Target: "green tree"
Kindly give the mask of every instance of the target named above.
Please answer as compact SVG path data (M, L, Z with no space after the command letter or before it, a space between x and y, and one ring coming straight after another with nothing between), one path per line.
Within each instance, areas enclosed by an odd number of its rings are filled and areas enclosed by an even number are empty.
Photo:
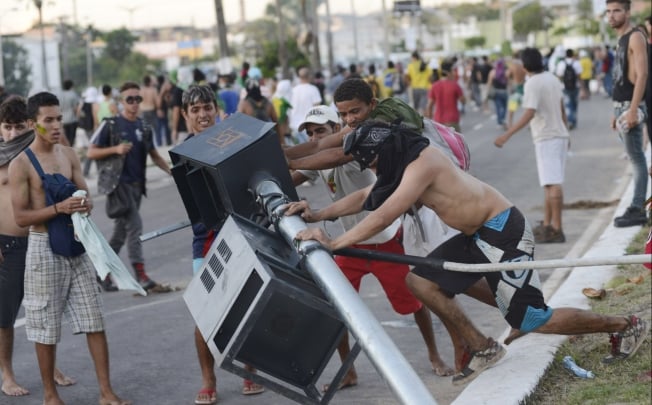
M87 45L86 36L86 32L82 27L78 26L68 25L66 28L67 35L66 36L67 46L68 69L69 72L68 77L64 77L65 75L63 71L61 71L63 79L72 78L77 88L79 89L85 86L88 81L87 79L86 58L86 49ZM64 63L62 61L61 65L63 70ZM64 57L63 52L61 52L61 57Z
M111 31L103 35L103 38L106 44L105 48L102 54L102 57L110 58L119 63L125 62L131 53L134 44L138 37L133 36L127 29L122 28L120 29Z
M526 36L530 33L547 29L545 20L550 18L549 11L541 6L539 2L535 2L516 10L513 14L513 30L515 34L522 36Z
M31 65L29 64L27 50L12 40L3 37L2 50L2 56L4 72L5 85L5 89L8 94L17 94L26 96L31 86Z
M497 9L489 8L483 3L478 3L476 4L462 4L456 7L451 7L448 11L455 21L461 21L466 20L471 17L476 17L479 21L488 20L495 20L500 18L500 11Z
M262 70L264 77L271 77L275 75L276 67L280 66L279 55L279 45L277 41L269 41L263 44L263 48L262 57L257 62L257 66ZM290 66L295 72L297 68L310 65L310 62L307 56L300 50L296 40L296 38L288 38L286 45Z
M593 0L580 0L577 4L578 17L577 26L578 29L581 34L589 36L599 34L600 29L599 20L595 17L593 7Z
M475 36L467 38L464 41L465 47L468 49L480 48L484 46L486 42L486 38L483 36Z

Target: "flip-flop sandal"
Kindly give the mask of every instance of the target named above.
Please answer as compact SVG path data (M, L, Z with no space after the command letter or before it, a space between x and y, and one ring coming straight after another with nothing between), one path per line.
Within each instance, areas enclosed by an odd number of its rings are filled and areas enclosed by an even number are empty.
M243 387L242 392L243 395L254 395L259 394L265 391L265 388L261 385L257 384L250 380L246 379L245 379L243 383Z
M195 404L200 405L211 405L217 403L217 391L214 389L202 388L198 393L194 401ZM208 399L200 399L200 396L204 396Z

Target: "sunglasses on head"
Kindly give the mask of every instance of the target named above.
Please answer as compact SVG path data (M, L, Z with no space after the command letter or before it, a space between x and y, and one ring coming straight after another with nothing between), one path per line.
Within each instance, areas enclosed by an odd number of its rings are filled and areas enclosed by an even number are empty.
M136 103L136 104L140 104L143 100L144 99L140 96L129 96L123 99L128 104L130 105Z

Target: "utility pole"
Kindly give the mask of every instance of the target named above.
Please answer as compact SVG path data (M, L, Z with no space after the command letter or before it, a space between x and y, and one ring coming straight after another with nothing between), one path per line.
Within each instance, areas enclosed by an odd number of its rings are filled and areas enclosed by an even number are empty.
M276 11L278 18L278 24L277 31L278 29L279 49L279 58L281 66L281 71L282 79L291 79L289 68L288 54L287 47L287 37L285 29L285 18L282 12L281 5L281 0L275 0Z
M49 90L49 84L47 68L46 50L45 43L45 37L43 24L42 13L42 8L43 4L42 0L33 0L36 7L37 7L39 20L41 49L42 75L42 83L44 90Z
M216 12L217 28L219 45L220 55L221 58L230 57L230 51L228 47L227 37L227 33L225 21L223 5L221 0L214 0L214 3Z
M355 56L354 60L357 65L359 54L358 34L357 31L357 17L356 13L354 0L350 0L352 14L353 24L353 36L355 55Z
M329 0L325 0L327 21L327 29L326 36L327 42L328 64L329 70L332 75L335 71L335 67L333 49L333 40L332 31L331 27L332 23L330 11L330 7Z
M64 17L59 17L60 25L61 44L62 56L62 62L63 66L62 68L64 79L70 79L69 60L69 51L68 28L66 24L65 25Z
M318 0L312 0L311 15L312 47L312 62L313 72L321 71L322 69L320 50L319 43L319 24L318 9Z
M387 17L387 10L385 0L381 0L382 4L382 14L383 28L384 26L383 33L383 47L384 65L389 61L389 44L388 37L389 25Z
M92 25L89 24L87 28L86 39L86 64L87 82L87 86L89 87L93 86L93 74L92 63L93 65L92 56L92 34L93 30Z
M129 30L133 31L134 30L133 19L133 13L141 7L139 6L134 6L130 7L119 7L126 11L129 15Z

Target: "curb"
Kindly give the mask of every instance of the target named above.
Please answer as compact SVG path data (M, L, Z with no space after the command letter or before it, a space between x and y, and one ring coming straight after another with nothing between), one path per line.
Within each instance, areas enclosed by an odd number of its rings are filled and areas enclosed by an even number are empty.
M518 405L537 387L539 380L553 360L559 347L567 340L567 336L559 335L549 335L532 333L526 337L515 341L507 347L507 352L502 361L492 368L490 372L481 373L451 404L455 405L478 404ZM585 287L600 288L615 275L618 266L604 266L584 267L562 271L568 274L567 278L547 301L550 307L574 307L582 309L590 309L589 299L579 292ZM641 227L615 228L612 219L601 235L583 257L606 257L623 255L627 246L639 231ZM618 215L628 207L633 193L633 181L631 181L620 198L620 202L613 216ZM507 328L498 341L503 342L511 328ZM544 293L550 289L547 283L543 287ZM586 272L590 272L590 277L586 277ZM574 248L569 254L573 254Z

